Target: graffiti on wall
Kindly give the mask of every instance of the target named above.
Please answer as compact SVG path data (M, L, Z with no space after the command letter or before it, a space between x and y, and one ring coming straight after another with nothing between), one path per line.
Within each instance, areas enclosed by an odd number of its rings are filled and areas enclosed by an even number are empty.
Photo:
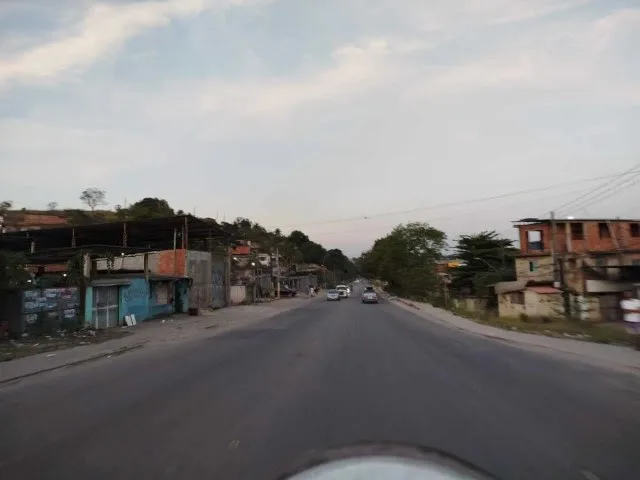
M79 288L73 287L32 289L23 291L23 305L22 309L24 316L24 322L28 329L40 325L40 331L49 331L54 330L60 327L64 324L75 323L78 321L80 301Z
M68 288L53 288L41 289L25 290L23 294L23 311L26 313L41 311L46 311L77 307L80 303L79 298L79 293L76 287Z

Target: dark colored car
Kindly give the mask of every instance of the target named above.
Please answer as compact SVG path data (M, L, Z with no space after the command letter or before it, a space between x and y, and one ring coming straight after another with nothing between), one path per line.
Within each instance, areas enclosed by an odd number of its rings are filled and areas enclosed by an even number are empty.
M378 303L378 298L377 294L373 288L374 287L368 286L367 286L361 297L362 303Z
M292 289L289 287L285 285L281 285L280 288L280 296L283 297L294 297L297 295L297 291Z

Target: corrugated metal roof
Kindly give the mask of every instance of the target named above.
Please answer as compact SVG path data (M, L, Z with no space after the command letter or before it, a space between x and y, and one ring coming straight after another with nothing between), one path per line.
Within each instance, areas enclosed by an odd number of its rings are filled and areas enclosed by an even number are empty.
M562 293L561 290L548 286L530 286L532 287L527 287L527 289L539 294L557 294Z

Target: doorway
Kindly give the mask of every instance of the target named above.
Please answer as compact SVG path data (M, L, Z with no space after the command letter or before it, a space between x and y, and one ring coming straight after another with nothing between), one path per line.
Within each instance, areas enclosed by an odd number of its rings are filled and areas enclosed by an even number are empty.
M98 329L117 327L119 320L119 286L106 286L102 287L93 287L93 323L95 328Z

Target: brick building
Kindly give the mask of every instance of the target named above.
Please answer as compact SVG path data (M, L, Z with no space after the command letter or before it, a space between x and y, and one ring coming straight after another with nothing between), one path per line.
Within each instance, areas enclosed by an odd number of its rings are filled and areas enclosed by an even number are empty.
M517 279L537 284L556 282L568 292L573 312L578 312L583 319L616 321L620 315L618 307L620 292L629 289L636 290L640 284L640 220L618 219L558 219L556 223L554 242L551 220L526 219L513 223L518 228L521 248L516 260ZM555 250L557 262L554 267L552 246Z

